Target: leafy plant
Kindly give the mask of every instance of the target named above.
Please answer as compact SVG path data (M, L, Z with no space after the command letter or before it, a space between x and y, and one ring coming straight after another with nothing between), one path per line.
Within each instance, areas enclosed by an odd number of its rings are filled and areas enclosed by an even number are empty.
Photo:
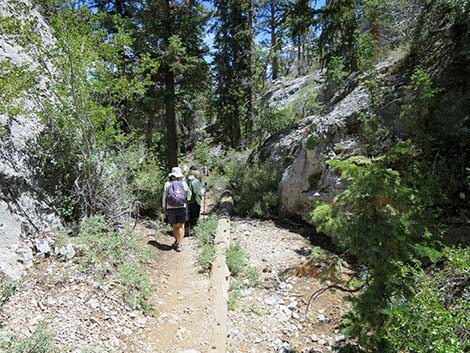
M5 278L6 279L2 279L2 281L0 285L0 311L2 308L17 291L21 288L23 284L22 281Z
M125 263L118 268L118 278L123 290L123 299L131 308L140 308L147 312L152 309L149 300L152 294L153 287L145 267L138 263Z
M2 344L6 352L13 353L53 353L58 351L53 347L53 341L54 335L47 330L47 323L41 322L36 326L34 331L31 336L27 337L21 337L17 335L12 336L7 343L0 344L0 348L2 348Z
M250 287L258 287L261 283L260 273L257 269L253 267L249 267L244 273L244 275L247 281L247 285Z
M197 258L196 263L200 266L204 268L208 268L214 259L215 255L214 239L218 223L218 218L215 216L211 216L208 218L203 220L201 219L193 229L193 233L198 241L198 245L200 249L200 252Z
M152 286L144 266L154 256L154 252L144 248L146 244L145 240L130 230L120 232L115 230L105 220L103 216L92 216L81 221L79 235L74 240L79 257L78 262L83 271L91 272L100 280L117 278L124 300L133 307L147 311L151 309L149 302Z
M346 332L357 339L361 345L370 349L385 351L384 330L383 323L386 318L384 310L389 307L391 298L398 293L406 295L412 286L410 279L402 271L402 265L417 257L416 245L431 246L432 234L430 230L437 231L428 212L423 206L429 202L422 198L428 196L409 185L399 172L389 167L394 161L405 159L411 152L410 147L406 145L397 145L388 155L373 159L361 156L355 156L343 161L329 161L328 164L337 170L343 179L349 183L348 189L337 196L331 204L321 204L312 212L312 220L318 225L318 229L337 238L341 246L349 250L359 263L367 268L367 286L359 297L353 298L354 307L345 317Z
M246 254L242 248L239 242L230 245L227 250L226 257L226 262L231 274L234 276L236 276L241 273L242 273L246 262Z
M232 278L230 282L230 289L228 301L228 310L235 310L238 304L238 301L241 295L241 283L236 279Z
M275 166L269 161L246 164L241 161L235 161L226 165L226 170L230 185L235 195L235 208L238 213L252 216L261 217L272 215L277 213L279 200L277 190L282 174L281 168Z

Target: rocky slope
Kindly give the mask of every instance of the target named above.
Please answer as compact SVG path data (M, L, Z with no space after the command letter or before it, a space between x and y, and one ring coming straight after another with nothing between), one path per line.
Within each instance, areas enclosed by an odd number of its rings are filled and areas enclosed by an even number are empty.
M426 118L428 122L423 127L427 128L428 143L436 156L428 162L434 166L441 164L441 168L452 170L448 178L461 179L453 181L460 184L458 191L449 196L452 207L448 212L450 216L446 222L457 238L462 239L470 235L470 214L468 174L462 172L470 154L469 137L470 85L468 71L470 64L470 51L468 47L470 32L468 17L454 14L447 7L432 3L419 17L419 24L408 51L379 64L368 74L353 74L335 88L325 83L320 86L317 98L324 106L319 114L307 117L266 140L257 153L260 160L269 160L283 169L283 175L279 185L281 212L284 216L295 216L311 223L310 214L317 201L330 199L344 188L338 177L326 164L327 160L342 159L365 152L365 144L359 137L360 127L358 118L362 112L374 112L395 137L406 138L410 136L400 117L400 110L406 99L412 74L419 68L424 69L440 92ZM318 81L314 82L308 78L289 81L283 81L282 85L274 84L269 96L271 105L277 107L289 105L294 99L300 83L303 89L318 88ZM367 85L369 76L379 85L373 98ZM435 18L443 18L442 22L436 23ZM421 53L429 53L424 58Z
M50 227L57 227L59 223L58 219L47 205L47 199L35 185L33 172L33 168L28 161L35 147L35 140L42 127L38 117L34 112L38 108L32 97L24 96L15 99L15 103L22 108L22 114L10 114L5 112L4 106L13 102L2 102L0 114L0 126L5 132L0 139L0 273L4 273L13 278L18 278L23 274L24 269L32 265L32 251L41 232ZM45 46L53 45L53 40L44 20L36 9L32 8L28 0L15 2L5 1L0 2L0 17L9 20L22 20L28 13L28 19L35 19L37 23L37 30ZM0 36L0 62L4 65L8 63L15 67L26 65L32 68L40 64L33 52L28 51L16 42L14 35L9 34L2 28ZM2 92L1 99L11 99L11 97L5 97ZM38 85L45 85L40 80Z

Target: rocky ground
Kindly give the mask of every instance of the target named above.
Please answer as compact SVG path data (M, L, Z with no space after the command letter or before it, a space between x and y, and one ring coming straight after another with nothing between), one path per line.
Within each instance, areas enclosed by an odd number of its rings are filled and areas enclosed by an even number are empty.
M250 266L255 267L261 275L260 286L242 289L235 310L229 311L229 343L228 352L232 353L241 352L245 353L258 352L333 352L335 345L345 340L339 329L341 317L348 308L348 304L343 301L343 292L327 291L312 302L307 313L306 307L312 293L326 285L319 279L320 271L308 261L307 257L312 247L309 241L298 232L278 227L271 221L245 220L240 219L232 223L232 241L239 241L248 256Z
M195 238L187 238L183 253L176 253L169 247L173 239L164 231L156 232L150 227L141 226L137 229L159 256L149 265L155 293L151 300L154 310L148 313L132 309L123 303L116 284L97 281L92 275L84 274L74 260L65 261L52 257L41 260L24 280L23 286L0 311L0 339L12 333L22 336L30 336L40 322L46 322L49 330L54 336L54 345L61 352L81 353L86 352L161 352L165 353L182 352L204 353L212 350L209 344L214 317L209 292L209 276L194 265L198 250ZM227 352L334 352L334 345L345 340L338 328L341 316L349 306L342 301L342 293L327 291L312 303L306 314L306 305L312 293L326 285L318 279L319 272L306 261L312 246L308 240L298 232L279 227L271 221L264 221L239 219L232 222L232 242L239 242L249 258L248 267L255 268L260 275L260 285L252 287L243 284L246 280L239 278L242 284L240 295L228 317Z
M24 279L22 286L0 311L0 339L6 339L13 334L22 337L30 336L36 329L39 323L47 323L47 329L54 337L54 347L61 352L83 353L138 352L181 352L195 347L202 352L207 351L208 333L205 329L211 321L211 315L208 294L208 274L200 273L195 265L196 243L194 238L187 239L185 251L177 253L169 249L173 239L164 232L155 233L153 229L140 225L137 231L148 239L148 246L153 248L159 256L151 262L149 269L154 286L155 294L150 301L154 309L147 313L133 309L123 303L121 295L113 282L105 284L96 280L92 274L86 275L73 260L62 261L55 257L43 259L34 267Z

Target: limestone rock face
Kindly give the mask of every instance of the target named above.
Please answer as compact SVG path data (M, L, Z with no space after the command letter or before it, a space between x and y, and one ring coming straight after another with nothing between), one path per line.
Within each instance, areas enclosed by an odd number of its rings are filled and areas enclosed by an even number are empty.
M314 73L294 79L280 78L273 82L273 85L268 92L266 96L269 105L278 107L285 106L294 101L299 97L299 94L303 88L307 87L312 88L320 88L321 77L320 76L320 71L315 71Z
M360 113L367 110L369 101L367 90L363 87L359 86L337 104L330 113L308 118L303 122L303 132L300 137L297 131L291 135L292 145L296 139L297 148L293 156L292 161L284 171L279 187L282 214L299 216L305 221L310 222L310 214L317 200L329 200L336 194L344 189L343 183L339 181L335 173L324 163L329 159L344 159L361 152L361 146L351 129Z
M38 236L43 229L59 226L60 222L58 218L47 205L47 197L43 195L35 184L33 169L29 161L35 147L35 141L42 128L39 118L33 112L37 108L32 97L27 97L18 98L17 104L22 107L22 115L7 115L0 111L0 124L8 133L0 138L0 272L14 278L20 277L26 268L32 264L31 255L32 239ZM33 9L29 1L1 1L0 6L0 16L5 17L21 18L25 16L25 8L28 12L28 18L35 18L37 22L37 29L41 36L44 45L53 45L53 40L45 22L38 11ZM25 65L33 67L40 65L33 52L27 51L7 35L1 35L0 40L0 62L8 62L14 66ZM38 85L44 85L43 81Z
M356 135L359 113L369 111L369 93L366 87L359 83L365 78L353 76L350 80L341 84L334 93L328 92L330 86L326 84L319 85L319 79L302 81L303 87L308 87L308 84L313 85L320 90L318 97L322 100L329 97L321 114L308 117L274 135L263 144L258 151L258 157L262 160L269 160L283 169L283 175L279 184L280 208L281 215L298 217L307 222L311 222L310 214L317 202L331 200L333 196L345 189L345 185L325 162L332 159L341 160L364 152L364 148ZM385 72L393 63L382 64L377 68L379 72ZM290 98L283 97L285 102L289 102ZM294 81L296 87L300 84ZM272 94L274 98L280 95ZM285 82L286 87L290 86Z

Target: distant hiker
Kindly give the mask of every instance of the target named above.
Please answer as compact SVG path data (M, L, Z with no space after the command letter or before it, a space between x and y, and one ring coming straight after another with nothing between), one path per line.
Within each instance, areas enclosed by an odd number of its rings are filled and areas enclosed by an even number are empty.
M200 172L196 166L192 166L188 173L187 182L191 191L191 197L189 203L189 223L190 227L194 227L197 223L199 219L200 214L201 204L203 193L203 189L201 185L201 176Z
M182 242L184 238L184 226L188 219L188 213L187 211L188 201L191 197L191 191L186 183L183 179L183 175L181 169L178 167L174 167L169 175L170 180L165 183L162 201L163 208L167 214L169 222L173 227L173 234L175 238L175 242L173 244L173 248L178 252L182 251Z

